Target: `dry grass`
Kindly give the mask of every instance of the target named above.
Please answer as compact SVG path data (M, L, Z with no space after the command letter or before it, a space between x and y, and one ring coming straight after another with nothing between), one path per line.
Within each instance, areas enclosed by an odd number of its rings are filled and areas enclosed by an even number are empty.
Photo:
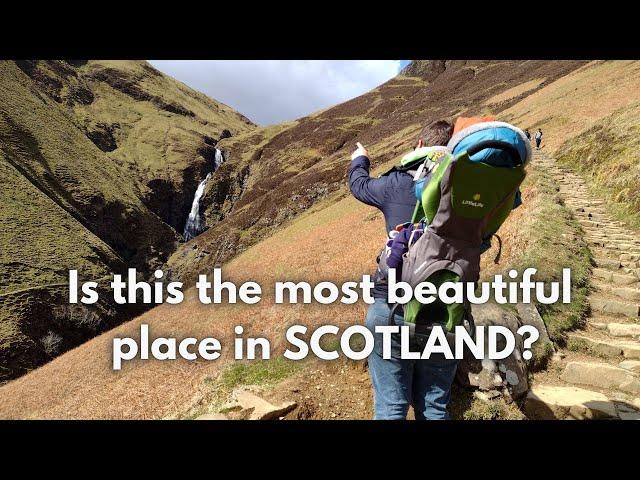
M636 228L640 228L640 190L637 186L640 182L640 103L633 103L596 122L592 127L580 135L564 143L557 159L566 166L582 174L596 195L608 201L610 210L618 219L626 222Z
M508 89L500 93L489 98L485 103L486 105L490 106L499 104L517 97L523 94L536 89L547 79L544 78L537 78Z
M250 278L260 281L267 294L258 306L206 306L199 303L191 290L184 304L177 306L163 305L148 312L139 318L63 355L41 368L0 388L0 418L157 418L170 415L190 405L197 396L205 377L215 377L219 366L225 361L188 363L184 361L168 362L128 362L120 372L111 372L111 338L126 335L135 336L141 322L149 323L153 335L216 337L228 348L233 326L241 323L249 332L269 337L277 345L287 325L300 322L311 325L330 323L344 325L360 322L364 315L364 305L319 307L315 305L275 306L267 290L274 279L292 273L311 282L327 279L347 279L372 270L372 256L384 235L381 223L366 220L370 210L351 199L345 199L320 211L317 215L310 215L251 249L224 268L225 277L237 281ZM342 246L359 243L362 248L355 251Z
M620 108L640 100L640 61L609 61L605 62L595 61L547 85L501 113L502 118L523 128L536 129L540 127L545 134L543 141L545 148L553 152L566 141L591 127L595 122Z

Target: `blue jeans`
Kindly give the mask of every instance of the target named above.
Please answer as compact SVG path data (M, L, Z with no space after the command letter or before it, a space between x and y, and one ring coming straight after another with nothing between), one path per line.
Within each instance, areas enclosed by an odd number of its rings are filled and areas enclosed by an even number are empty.
M366 318L366 327L374 333L375 341L374 349L368 360L369 370L374 391L374 419L406 419L409 407L413 404L416 420L449 419L447 408L450 397L451 386L455 376L457 360L448 360L441 355L422 360L410 360L400 359L400 334L393 334L391 341L391 358L387 360L382 358L382 335L375 333L374 328L378 325L388 325L390 308L385 299L375 297L375 303L369 306ZM422 351L414 339L410 347L412 351ZM395 314L396 324L401 324L403 316Z

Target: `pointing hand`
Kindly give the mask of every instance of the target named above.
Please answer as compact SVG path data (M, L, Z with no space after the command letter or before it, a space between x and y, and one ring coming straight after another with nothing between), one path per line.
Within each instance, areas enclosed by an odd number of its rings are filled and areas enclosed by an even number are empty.
M368 153L365 147L359 142L357 142L356 145L357 146L356 150L352 153L351 158L353 160L359 156L367 156L368 158Z

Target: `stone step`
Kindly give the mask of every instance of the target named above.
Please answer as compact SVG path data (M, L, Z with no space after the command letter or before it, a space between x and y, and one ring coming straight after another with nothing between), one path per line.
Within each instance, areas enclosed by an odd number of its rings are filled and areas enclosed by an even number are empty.
M612 240L609 236L613 233L609 231L592 230L588 229L586 229L585 234L586 235L592 238L598 238L607 239L608 241L603 243L607 244L614 243L620 243L616 240Z
M613 234L608 236L613 240L620 241L627 243L636 245L640 244L640 242L638 241L636 236L630 234L620 233L616 233L618 234Z
M640 244L632 243L627 243L617 243L605 246L612 248L616 248L624 252L631 253L636 253L640 252ZM610 246L615 244L615 247Z
M593 258L594 262L597 267L605 269L614 271L619 270L622 266L620 260L613 259L607 258Z
M640 337L640 324L634 323L607 323L607 331L609 335L616 337Z
M638 360L625 360L621 362L620 361L619 367L624 369L629 370L635 373L640 373L640 361Z
M622 348L622 355L625 359L629 359L633 360L640 359L640 343L632 340L618 340L615 338L595 339L602 342L610 343L618 347ZM593 322L589 321L588 325L602 331L605 335L609 335L608 326L610 324Z
M622 337L615 337L610 335L608 328L609 323L599 323L589 320L587 324L587 330L572 332L568 333L568 339L572 335L576 335L586 337L582 344L589 347L589 343L598 343L607 344L607 346L599 346L600 351L593 349L594 353L599 353L603 356L609 356L613 357L619 355L618 349L622 350L621 356L627 359L640 359L640 342ZM578 343L581 340L577 339Z
M622 253L619 258L621 262L636 262L640 261L640 253Z
M591 284L598 289L597 290L606 294L615 296L627 302L640 302L640 289L638 288L617 286L611 286L611 285L594 279Z
M608 213L606 209L600 205L593 205L587 201L568 201L564 202L568 205L573 205L578 213L597 213L603 215L607 215Z
M598 221L582 218L577 218L578 222L585 228L589 230L598 231L608 231L609 228L617 226L607 221Z
M596 312L592 312L592 314L588 320L588 325L603 325L602 329L606 330L609 323L635 324L639 322L640 319L635 319L618 315L609 315Z
M528 393L524 403L525 414L531 419L609 419L618 417L614 403L607 398L604 394L572 386L561 386L540 384L532 387Z
M589 305L593 311L613 315L621 315L632 318L636 318L640 317L640 305L632 303L627 303L620 300L613 299L606 297L602 297L597 294L593 294L588 297Z
M624 287L615 287L611 289L611 293L616 296L628 301L633 302L640 302L640 289L636 288Z
M622 244L616 243L608 239L604 239L594 238L591 236L585 236L585 239L588 245L598 248L601 248L614 251L619 255L623 253L634 253L636 250L636 248L623 247Z
M633 275L617 273L613 272L610 270L599 268L594 268L592 272L595 277L605 281L625 286L637 284L640 280L637 276Z
M612 242L608 240L604 241L596 239L587 239L587 243L596 247L612 250L622 253L636 253L640 252L640 245L635 245L623 243L618 243Z
M628 244L634 246L640 245L634 238L618 238L620 234L612 234L604 232L598 231L590 231L586 233L586 238L590 240L596 240L605 241L609 243L622 244Z
M606 211L598 205L583 201L578 201L576 202L564 202L575 208L577 214L584 214L584 216L591 215L598 215L610 221Z
M626 402L614 401L617 411L619 420L640 420L640 409L636 405L632 405Z
M571 349L586 350L595 354L610 358L622 357L624 352L623 346L614 340L610 341L601 339L593 338L580 333L571 332L567 334L568 340L567 346Z
M600 258L610 260L619 260L621 265L624 267L636 268L640 268L640 261L636 260L631 260L632 256L640 256L640 254L622 253L618 250L608 250L601 247L591 246L591 250L593 255Z
M572 181L570 184L572 195L566 200L586 202L592 203L591 202L602 205L603 203L600 199L595 199L587 192L583 186L579 185Z
M591 206L587 205L575 205L573 206L576 218L580 220L589 220L596 221L600 223L609 222L610 220L606 213Z
M602 363L572 361L567 364L564 371L561 376L562 380L568 383L583 385L606 389L615 389L632 394L640 394L640 377L634 373L622 368Z
M640 276L640 269L635 267L632 268L628 267L623 267L622 270L624 273L638 277Z

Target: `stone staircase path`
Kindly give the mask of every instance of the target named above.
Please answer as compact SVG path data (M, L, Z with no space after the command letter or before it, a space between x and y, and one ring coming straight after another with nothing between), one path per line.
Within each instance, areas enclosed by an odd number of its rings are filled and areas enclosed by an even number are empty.
M537 151L533 160L552 175L557 182L560 195L581 226L594 259L591 282L592 290L588 298L591 314L583 330L568 332L568 350L561 352L562 364L558 382L534 384L525 400L525 409L530 418L590 419L603 418L640 419L640 233L633 231L609 214L603 201L593 196L580 176L562 168L553 159Z

